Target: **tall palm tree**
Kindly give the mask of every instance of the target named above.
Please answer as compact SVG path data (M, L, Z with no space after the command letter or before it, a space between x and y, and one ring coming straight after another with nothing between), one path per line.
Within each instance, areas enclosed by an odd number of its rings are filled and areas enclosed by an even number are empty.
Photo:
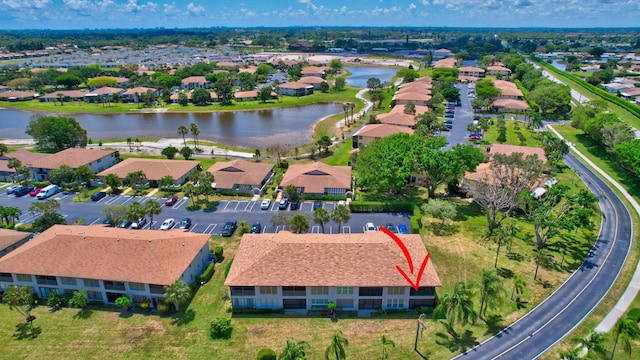
M198 136L200 133L200 131L198 125L195 123L191 123L190 126L190 131L194 138L195 147L196 151L199 149L198 142Z
M624 347L624 352L629 354L629 358L631 358L632 348L631 340L638 339L640 336L640 329L636 321L632 319L628 318L619 318L616 324L614 329L615 337L614 345L611 354L611 360L613 360L615 355L616 348L619 340L621 340Z
M177 280L172 284L163 288L165 289L164 298L165 302L169 303L174 305L176 311L179 311L179 306L183 303L188 300L191 294L189 286L185 282L181 280Z
M141 218L145 216L147 212L145 206L139 202L135 201L127 208L126 216L127 220L132 222L136 222Z
M338 223L338 233L340 232L341 224L349 221L351 217L350 210L344 205L338 205L336 206L335 206L331 213L331 219L334 221Z
M350 107L347 102L342 105L343 106L343 110L345 114L345 124L349 126L348 115Z
M313 213L313 221L317 224L321 225L322 234L323 233L325 232L324 225L326 223L331 219L330 215L327 210L322 207L318 207L320 208L315 209Z
M593 352L600 356L598 358L605 358L609 355L609 350L605 344L605 335L597 332L593 332L584 338L574 338L573 341L577 343L582 345L587 348L588 352Z
M480 309L479 313L480 317L483 317L489 307L494 309L503 303L506 291L503 285L502 280L497 274L496 270L483 270L482 272L480 293L481 299Z
M309 350L310 346L307 342L303 341L297 342L288 339L286 345L282 352L278 358L280 360L302 360L306 359L306 354L305 352Z
M354 109L356 108L356 104L354 103L349 103L349 107L351 112L351 122L354 123L355 123L354 114Z
M490 231L489 236L492 241L497 244L496 256L495 257L494 268L497 268L497 264L499 256L500 250L503 245L507 245L510 238L510 235L506 227L499 226L491 232Z
M325 352L325 360L329 360L334 355L336 360L341 360L346 359L346 353L345 348L349 343L346 338L342 336L342 330L336 330L331 340L331 344L327 348Z
M186 133L187 135L189 131L188 130L185 126L182 125L178 127L177 131L178 135L180 135L183 137L184 147L186 147L186 137L185 139Z
M212 184L215 181L214 176L211 172L206 171L202 171L198 178L198 189L200 193L205 195L205 200L207 205L209 204L209 200L208 195L213 191Z
M162 212L162 208L160 203L155 200L150 200L144 203L144 207L146 210L146 214L148 214L150 218L150 224L149 228L152 229L153 227L153 221L154 215L158 215Z
M473 299L474 294L473 289L473 284L467 284L463 282L459 282L455 285L453 293L447 293L443 295L438 304L434 310L434 318L442 317L443 316L448 320L446 324L449 330L453 330L453 327L456 321L466 324L470 320L475 321L478 315L475 311Z
M513 287L511 296L511 300L514 300L514 295L517 294L519 295L523 293L526 283L523 277L518 274L514 274L513 278L512 279L513 283Z
M309 221L306 215L301 214L297 214L291 218L290 227L292 231L293 232L297 234L303 233L304 232L308 232L309 228L310 228L309 223Z
M395 347L395 342L390 339L383 333L382 335L381 333L382 351L382 355L381 359L384 360L388 358L389 354L389 352L386 345L390 345L391 347Z

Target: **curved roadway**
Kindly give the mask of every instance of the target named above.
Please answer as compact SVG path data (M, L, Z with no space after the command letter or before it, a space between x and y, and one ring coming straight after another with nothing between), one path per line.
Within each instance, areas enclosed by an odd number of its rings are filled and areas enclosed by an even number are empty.
M533 359L538 357L569 333L587 316L606 294L615 281L625 261L630 248L632 232L631 218L625 206L612 189L571 154L565 157L566 164L574 169L593 193L598 197L603 217L603 221L597 241L580 267L570 278L549 297L524 316L481 344L454 358L456 359Z

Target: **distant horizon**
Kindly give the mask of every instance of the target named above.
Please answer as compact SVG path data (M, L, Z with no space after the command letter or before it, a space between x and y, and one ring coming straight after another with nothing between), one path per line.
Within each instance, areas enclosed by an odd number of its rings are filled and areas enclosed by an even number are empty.
M233 3L194 0L187 3L173 0L0 0L0 22L5 30L65 30L144 29L163 28L167 29L276 27L370 27L487 28L506 29L521 28L560 29L637 28L640 15L640 2L636 0L570 0L562 2L550 0L354 0L348 3L338 0L273 0L269 1L243 0Z

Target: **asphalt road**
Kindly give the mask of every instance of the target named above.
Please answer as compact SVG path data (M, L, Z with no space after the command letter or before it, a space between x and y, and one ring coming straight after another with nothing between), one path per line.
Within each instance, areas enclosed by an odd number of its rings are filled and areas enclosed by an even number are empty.
M82 218L82 224L100 224L104 218L102 208L107 205L129 205L135 201L142 203L151 200L159 201L162 205L162 213L154 217L153 229L158 229L164 219L173 218L178 222L185 217L189 217L193 224L189 231L214 235L220 235L225 222L232 220L246 220L250 225L257 222L261 224L262 232L273 233L284 229L274 227L271 223L271 219L275 214L285 211L294 214L299 212L311 215L313 202L309 201L303 202L299 210L293 211L289 208L285 210L278 210L277 204L272 202L270 209L262 210L260 206L260 201L242 200L220 201L217 207L211 212L186 210L189 199L180 199L175 205L168 207L164 205L166 198L142 197L136 197L123 195L106 197L97 202L88 201L84 203L70 201L74 195L66 195L59 193L51 198L58 200L61 207L58 212L63 215L69 224ZM409 218L410 214L404 213L352 213L350 221L345 224L341 224L340 232L353 233L363 233L366 222L372 222L377 226L383 226L390 223L396 226L402 223L410 229ZM28 195L18 198L3 191L0 194L0 205L7 207L19 207L23 213L18 222L31 223L37 218L27 210L31 204L38 201ZM324 233L338 233L338 223L330 222L324 225ZM320 226L310 221L310 232L315 233L323 232ZM331 202L323 202L323 207L330 213L337 203ZM146 224L145 229L148 229L150 224Z
M567 155L564 160L571 168L575 169L589 188L599 199L600 207L603 214L603 223L596 243L578 270L559 288L549 297L526 315L481 344L454 358L456 359L532 359L537 358L571 331L587 316L606 294L615 281L625 261L631 245L632 228L630 215L617 194L572 155Z
M467 143L469 133L467 129L468 125L472 123L474 113L471 104L472 98L468 98L468 84L457 84L456 87L460 90L461 100L460 106L455 107L455 113L452 128L448 131L442 132L441 135L447 137L447 144L444 149L446 150L451 149L454 145Z

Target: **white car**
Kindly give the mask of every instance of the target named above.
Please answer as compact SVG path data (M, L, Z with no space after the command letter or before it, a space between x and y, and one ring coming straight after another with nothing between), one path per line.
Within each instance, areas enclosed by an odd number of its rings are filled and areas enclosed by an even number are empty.
M160 230L167 230L171 229L174 225L175 223L175 219L171 218L167 218L162 224L161 223Z
M367 222L365 226L365 231L377 231L377 229L375 225L371 222Z
M261 203L261 209L264 210L268 210L270 208L271 204L271 200L269 199L264 199Z

